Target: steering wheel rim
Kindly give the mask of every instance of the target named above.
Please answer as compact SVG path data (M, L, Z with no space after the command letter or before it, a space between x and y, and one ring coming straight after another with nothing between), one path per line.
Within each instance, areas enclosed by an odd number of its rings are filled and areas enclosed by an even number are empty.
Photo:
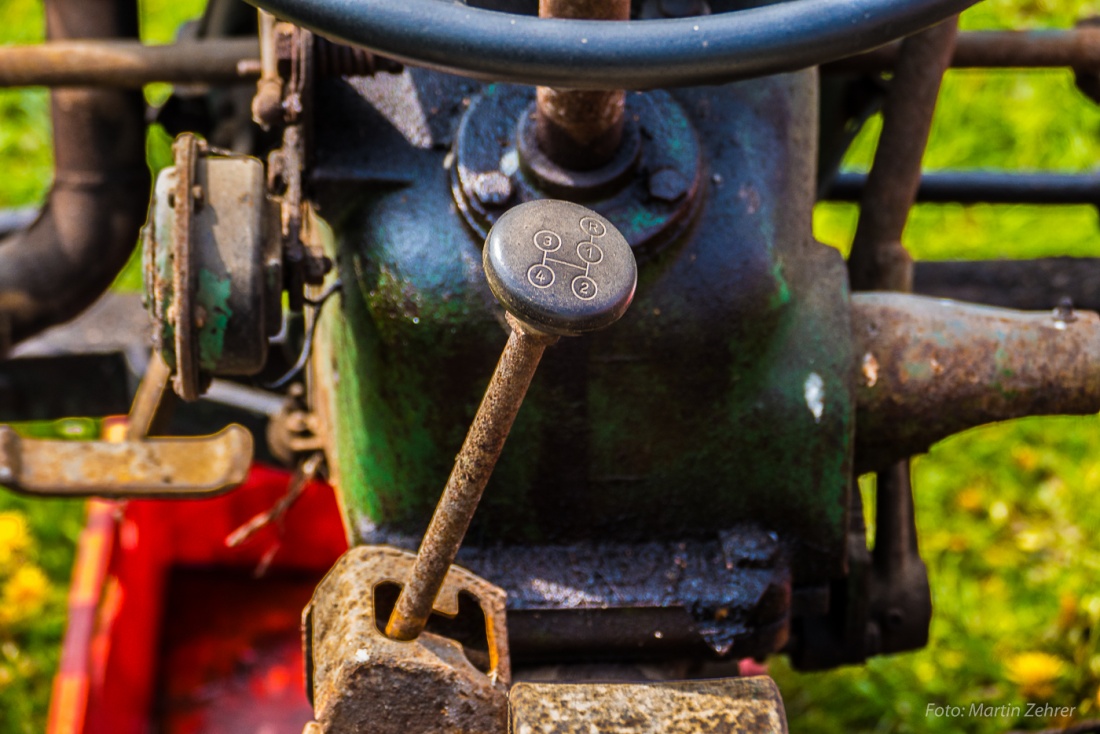
M359 46L406 63L483 80L578 89L644 89L721 83L800 69L859 53L924 29L974 4L979 0L799 0L709 16L662 20L617 22L536 18L474 8L444 0L248 0L251 4L333 39Z

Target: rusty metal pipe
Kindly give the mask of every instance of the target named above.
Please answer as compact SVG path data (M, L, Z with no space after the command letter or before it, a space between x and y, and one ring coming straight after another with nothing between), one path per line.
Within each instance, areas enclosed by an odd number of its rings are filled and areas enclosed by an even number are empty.
M125 88L138 88L151 82L227 84L253 80L259 76L258 43L255 38L226 38L192 41L170 45L148 46L138 41L53 41L38 45L0 47L0 87L44 86L59 87L94 86Z
M536 135L539 147L552 161L565 168L580 171L596 169L610 162L619 148L622 139L625 90L569 90L540 86L536 94ZM630 18L630 0L539 0L539 14L540 18L556 18L619 21Z
M963 430L988 423L1031 415L1094 414L1100 409L1100 316L1091 312L1022 312L905 294L864 293L852 297L852 321L856 363L853 374L856 403L856 472L881 470L906 457L927 451L933 443Z
M901 238L921 181L921 164L943 75L951 55L957 31L957 16L907 39L903 43L895 75L883 111L883 129L860 205L860 214L848 264L852 290L911 290L912 274L912 259L901 244Z
M495 466L546 347L558 338L527 329L509 315L512 331L464 442L422 542L409 580L402 589L386 629L386 635L394 640L415 640L424 629L441 588Z
M0 241L0 329L6 341L0 350L50 326L71 318L93 302L110 284L126 262L137 241L149 201L149 173L145 159L145 103L141 91L66 89L51 92L55 166L54 183L40 217L26 230ZM132 0L47 0L47 36L51 39L136 37L138 30L136 1Z
M1050 68L1067 67L1084 70L1100 70L1100 28L1080 28L1071 30L1018 31L977 31L960 33L950 63L950 68ZM892 70L898 62L902 43L895 42L867 52L828 63L821 67L822 73L872 73Z

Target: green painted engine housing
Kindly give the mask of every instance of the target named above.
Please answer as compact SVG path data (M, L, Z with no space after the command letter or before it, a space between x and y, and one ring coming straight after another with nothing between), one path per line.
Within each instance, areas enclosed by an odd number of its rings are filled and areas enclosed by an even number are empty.
M854 410L849 380L852 361L846 272L840 254L812 240L818 104L815 70L729 85L672 92L698 136L703 153L703 184L694 221L677 241L640 260L636 300L622 320L602 333L562 341L548 349L466 539L470 545L697 539L749 523L775 532L791 551L796 584L837 577L844 569ZM336 234L331 246L345 289L323 320L313 371L331 421L330 463L354 542L370 542L423 533L507 336L502 310L489 293L481 265L481 244L458 213L452 191L451 146L462 115L481 88L476 83L418 69L390 79L325 82L319 86L313 200Z

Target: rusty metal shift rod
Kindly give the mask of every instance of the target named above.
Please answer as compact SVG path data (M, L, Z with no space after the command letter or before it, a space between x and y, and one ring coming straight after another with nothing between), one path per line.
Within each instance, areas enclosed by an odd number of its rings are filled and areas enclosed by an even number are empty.
M628 243L609 221L584 207L564 201L542 200L522 204L504 214L487 234L482 261L491 290L505 308L512 331L422 541L410 578L405 583L386 628L386 635L395 640L414 640L423 632L436 597L453 562L544 351L561 336L574 336L604 328L620 318L633 298L637 277L636 264Z

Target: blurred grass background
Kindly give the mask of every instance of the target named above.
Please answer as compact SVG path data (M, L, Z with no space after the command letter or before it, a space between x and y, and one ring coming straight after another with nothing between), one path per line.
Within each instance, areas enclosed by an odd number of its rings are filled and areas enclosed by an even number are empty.
M999 706L1035 702L1074 707L1073 720L1100 717L1100 502L1100 419L1092 417L1024 420L973 431L944 442L914 462L914 480L921 549L929 567L935 611L929 648L915 653L874 659L865 666L814 674L795 674L781 657L770 666L783 691L792 732L1003 732L1013 729L1035 730L1067 723L1061 719L1010 716L942 718L925 716L928 704L970 707L971 702ZM925 163L928 169L967 168L1084 171L1100 166L1100 109L1076 90L1071 72L952 71L945 81ZM0 492L0 732L38 732L44 729L51 677L57 664L72 551L84 517L81 503L26 500ZM1100 256L1100 224L1092 207L920 206L904 238L914 256L925 259L1025 258L1052 255ZM48 98L43 90L0 91L0 208L41 203L50 181ZM963 14L963 29L1069 27L1079 18L1100 12L1100 0L988 0ZM142 0L142 37L148 42L170 42L179 23L200 13L203 0ZM43 37L40 0L0 0L0 43L34 43ZM846 251L858 213L854 205L822 204L814 214L817 238ZM875 118L860 135L845 165L851 169L868 167L880 126ZM65 420L50 429L63 436L84 435L88 424ZM132 269L120 282L124 288L136 284ZM164 89L149 89L146 95L159 98Z

